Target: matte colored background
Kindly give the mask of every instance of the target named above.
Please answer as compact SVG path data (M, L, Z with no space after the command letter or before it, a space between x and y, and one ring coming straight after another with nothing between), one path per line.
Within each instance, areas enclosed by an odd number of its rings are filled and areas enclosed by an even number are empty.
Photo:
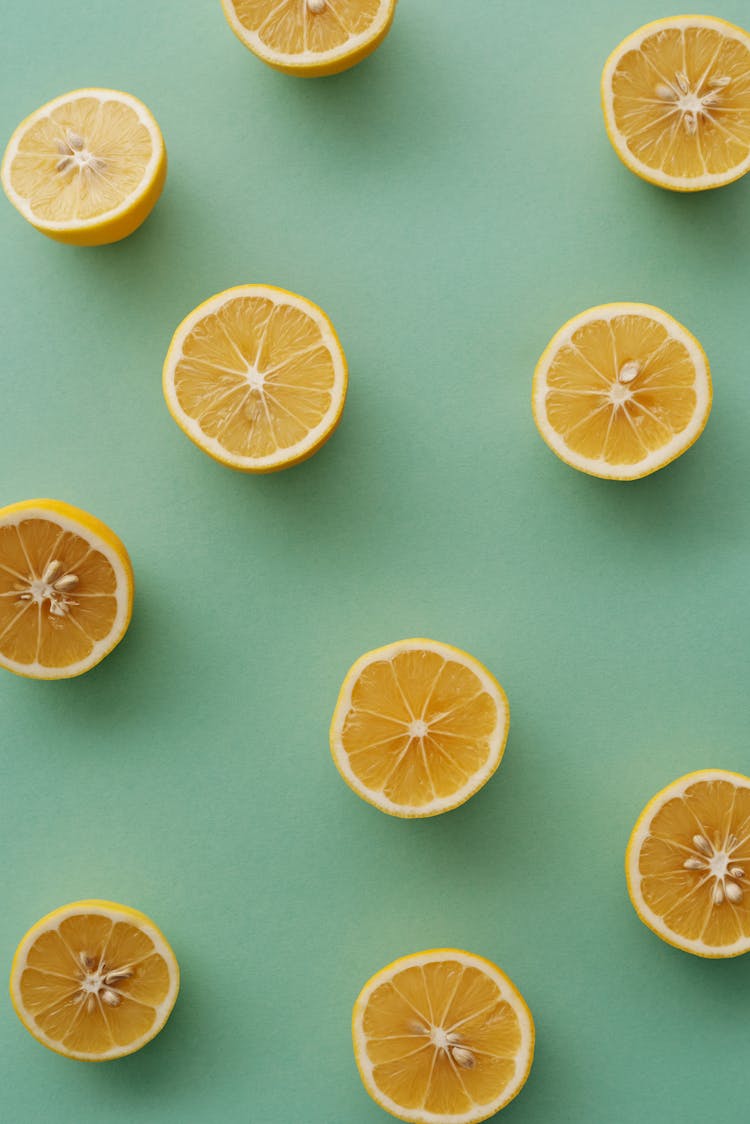
M620 165L604 134L598 99L599 72L610 48L644 21L667 13L657 4L401 0L391 36L374 58L341 78L307 83L268 70L232 37L217 0L31 1L5 8L0 46L0 137L45 99L86 84L120 87L143 97L162 125L171 158L167 189L151 220L123 245L83 252L43 239L0 198L2 316L0 503L49 494L90 509L122 535L136 564L137 608L126 642L92 674L71 683L32 683L2 673L0 962L7 967L24 930L51 907L88 895L122 900L150 913L172 942L183 969L183 991L165 1033L137 1056L96 1068L60 1059L31 1040L3 998L0 1009L0 1117L11 1124L103 1121L110 1124L376 1124L387 1117L365 1096L354 1067L349 1034L350 1007L365 978L396 956L434 945L460 945L496 960L523 990L538 1022L538 1054L529 1084L502 1118L509 1124L746 1121L749 959L706 963L666 947L640 924L627 901L622 864L628 832L648 797L679 774L708 765L748 771L748 277L750 180L704 196L680 197L643 184ZM314 298L332 315L351 362L351 393L340 431L313 461L276 477L250 479L214 464L183 437L162 404L160 368L174 326L207 295L245 281L273 282ZM398 822L366 806L343 785L329 758L326 730L342 675L364 649L419 633L470 649L497 674L512 700L508 754L492 783L461 810L429 822ZM554 330L580 309L619 298L663 305L703 341L716 378L713 417L698 445L673 466L635 485L610 484L573 472L538 439L528 407L533 366ZM724 0L714 13L742 23L745 0Z

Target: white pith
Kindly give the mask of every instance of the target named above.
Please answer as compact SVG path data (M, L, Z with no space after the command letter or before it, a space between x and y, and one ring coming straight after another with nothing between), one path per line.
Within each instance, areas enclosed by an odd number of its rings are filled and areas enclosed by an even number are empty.
M19 946L14 958L10 983L11 996L18 1011L22 1013L27 1027L36 1039L53 1051L84 1061L106 1061L133 1053L155 1037L164 1026L175 1003L179 989L179 968L173 953L163 936L147 917L135 911L119 910L116 905L100 904L96 902L83 901L74 903L43 918L29 930ZM42 933L58 929L65 919L83 914L88 914L106 917L114 923L121 922L141 929L153 943L155 952L160 955L168 967L170 983L167 994L161 1003L153 1007L156 1016L152 1027L143 1035L124 1046L115 1046L111 1050L98 1053L68 1050L62 1046L62 1042L47 1035L24 1005L19 984L26 964L29 951Z
M706 173L701 176L670 176L660 169L645 163L633 154L628 145L627 138L617 127L614 111L613 75L621 58L629 51L640 49L644 41L658 32L661 26L682 29L694 28L715 30L723 36L739 41L750 51L750 36L740 28L716 18L696 16L681 16L653 22L640 28L620 43L606 62L602 77L602 99L607 126L618 152L629 167L647 179L663 187L681 190L698 190L727 185L750 170L750 151L745 159L733 168L719 174Z
M739 774L723 770L703 770L680 778L656 795L643 812L628 847L627 858L628 885L637 912L645 923L668 942L688 952L710 957L731 957L750 951L750 936L740 938L732 944L713 946L699 939L688 939L671 929L660 915L656 914L645 901L641 888L641 876L639 868L639 858L642 847L649 834L651 824L655 816L667 802L681 796L690 788L697 784L714 781L725 781L736 787L750 789L750 780ZM711 872L712 877L723 878L726 863L720 854ZM733 908L731 902L725 900L720 908Z
M684 327L662 310L646 304L625 302L598 306L583 312L566 323L553 337L539 361L534 375L533 392L534 415L546 442L561 459L583 471L596 476L621 480L637 479L669 463L689 447L704 428L711 402L711 381L705 354L696 340ZM642 316L661 324L669 335L685 346L695 370L694 391L696 395L696 407L690 424L670 441L654 450L639 461L623 465L601 458L586 457L571 449L563 438L547 420L546 395L556 389L547 385L549 370L559 350L570 343L574 334L583 326L594 321L610 321L621 316Z
M347 372L341 346L326 315L316 305L302 297L270 286L258 285L237 286L216 295L191 312L179 326L174 335L165 361L163 382L164 392L170 410L183 428L197 445L223 463L236 468L258 468L279 466L303 456L317 445L322 438L329 433L340 415L346 390ZM179 402L174 382L175 370L181 357L185 339L199 322L229 302L244 297L267 300L278 306L288 305L297 309L312 319L320 330L322 345L326 347L331 355L334 368L334 385L330 388L331 402L328 409L318 424L297 444L281 448L263 457L241 456L230 452L216 439L205 434L197 421L185 412ZM261 390L263 381L261 374L250 367L247 376L249 384Z
M28 221L38 228L51 231L84 230L96 228L106 223L112 222L130 210L135 202L146 192L153 182L164 154L164 144L157 122L144 104L131 95L117 91L98 88L84 88L65 94L45 104L28 116L15 130L6 149L0 173L4 190L17 208ZM60 106L84 98L93 98L101 102L114 101L128 105L137 115L151 137L152 153L140 183L117 207L88 219L50 220L40 219L33 211L27 199L17 193L11 183L11 168L20 142L33 124Z
M518 991L508 977L493 964L468 952L450 949L436 949L405 957L388 966L374 976L365 986L355 1002L353 1021L353 1034L355 1054L362 1079L368 1092L382 1107L395 1116L412 1124L475 1124L493 1115L516 1096L525 1082L533 1059L535 1031L529 1010ZM500 1000L507 1002L517 1016L521 1033L521 1043L517 1052L515 1074L509 1084L493 1102L477 1105L465 1113L445 1115L432 1113L423 1109L404 1108L382 1091L374 1079L374 1066L368 1055L367 1044L368 1040L363 1028L363 1017L372 992L409 967L453 960L464 967L476 968L492 979L498 989ZM443 1048L443 1037L448 1042L449 1028L434 1028L443 1032L433 1035L438 1048Z
M37 519L57 525L61 530L73 533L89 543L92 548L104 556L114 571L116 582L115 591L111 594L116 600L117 609L109 634L93 644L92 650L86 658L75 663L58 668L48 666L35 661L31 663L21 663L0 654L0 666L24 676L48 680L74 677L85 672L97 664L115 647L126 631L131 606L132 588L130 576L116 551L86 527L76 521L53 510L41 506L24 508L0 518L0 526L15 526L30 520ZM39 604L39 598L33 599Z
M506 698L498 683L481 664L466 653L439 642L417 638L397 642L365 654L352 666L342 686L331 727L331 748L336 764L354 791L386 813L405 818L418 818L431 816L458 806L479 790L495 771L503 755L509 724L509 710ZM342 731L351 706L352 692L363 670L372 663L391 659L405 651L431 651L447 661L462 664L479 679L483 689L494 701L497 713L496 725L488 740L489 750L486 762L458 791L444 798L437 798L425 805L401 805L387 798L383 792L367 787L353 772L342 738ZM416 717L404 730L410 732L413 740L423 736L416 724L425 725Z
M227 18L233 30L243 42L260 57L272 64L303 69L312 66L323 66L345 58L376 39L388 22L392 12L394 0L382 0L377 13L368 27L357 35L353 35L341 44L324 52L309 50L291 54L272 50L264 43L256 32L248 30L239 19L232 0L221 0ZM301 0L301 11L307 10L307 18L314 19L316 13L310 10L304 0ZM337 0L327 0L327 6L335 12ZM282 5L283 0L269 8L269 16Z

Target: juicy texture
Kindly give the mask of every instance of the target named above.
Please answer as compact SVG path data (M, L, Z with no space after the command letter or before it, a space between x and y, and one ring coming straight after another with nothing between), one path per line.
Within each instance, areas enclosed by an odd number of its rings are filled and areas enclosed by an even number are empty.
M717 957L735 955L750 950L750 779L737 774L717 770L691 774L674 782L654 798L638 821L629 845L627 863L629 889L633 903L642 920L664 940L688 952Z
M603 77L603 98L609 135L620 157L634 171L661 186L682 190L696 190L720 186L737 178L750 168L750 36L740 29L710 17L684 17L657 21L630 36L617 48L606 65Z
M0 665L30 677L53 678L79 674L93 666L119 641L126 630L132 606L132 572L125 548L110 530L83 511L54 501L32 501L0 510Z
M598 307L582 314L559 331L538 363L534 391L534 416L543 437L558 455L577 467L596 475L625 479L635 478L654 471L683 451L696 439L707 419L711 398L710 378L704 354L693 337L672 318L646 305Z
M461 651L433 641L403 641L363 656L351 670L344 683L331 726L331 749L338 768L353 790L378 807L395 815L428 816L445 811L464 801L488 780L500 762L508 732L508 705L502 688L476 660Z
M76 244L99 244L115 241L130 234L147 216L161 192L166 172L166 158L159 128L146 107L130 96L107 90L81 90L48 103L19 126L8 147L3 164L3 184L12 202L31 223L49 236Z
M289 73L305 76L322 76L336 73L355 65L379 46L390 28L394 13L396 0L223 0L224 10L231 27L245 45L270 65Z
M11 994L18 1014L27 1029L47 1047L72 1058L96 1061L122 1056L140 1048L161 1029L175 1002L180 976L174 956L164 938L146 917L128 908L111 903L91 901L66 906L40 921L21 942L11 972Z
M186 318L176 334L164 367L164 385L168 406L183 429L204 451L232 467L253 471L270 471L299 462L327 441L341 417L346 391L346 365L341 347L327 318L317 307L302 298L263 286L246 286L215 297Z
M480 1121L498 1110L519 1092L532 1065L534 1026L523 999L505 975L482 958L453 950L437 950L408 957L385 968L366 985L355 1005L353 1027L355 1054L367 1090L382 1106L402 1119L438 1124L443 1120Z

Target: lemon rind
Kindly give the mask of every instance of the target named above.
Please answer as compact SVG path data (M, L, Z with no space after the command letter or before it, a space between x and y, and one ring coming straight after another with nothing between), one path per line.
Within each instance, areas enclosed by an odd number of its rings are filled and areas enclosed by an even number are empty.
M684 193L715 189L735 182L750 171L750 150L744 161L724 173L706 174L696 177L671 177L659 169L646 164L630 152L626 136L617 128L613 107L612 76L619 61L627 51L640 48L643 41L659 30L669 27L683 28L690 27L708 28L716 30L728 37L738 39L750 50L750 34L737 25L714 16L675 16L652 21L637 29L618 44L607 59L602 72L600 91L606 131L613 148L624 165L641 179L655 186Z
M81 233L94 232L103 227L115 227L119 220L135 210L156 184L166 164L166 151L162 134L156 119L146 105L133 95L114 89L93 87L78 89L59 96L41 106L26 117L15 129L6 148L0 169L0 178L5 192L12 204L29 223L42 232L57 233ZM139 185L117 207L89 219L45 220L35 215L27 200L16 192L11 183L11 168L21 139L35 121L61 105L85 97L93 97L103 102L111 100L125 103L136 112L151 137L153 149Z
M641 922L667 944L681 951L707 959L727 959L737 957L750 951L750 936L726 946L711 946L700 940L686 939L667 926L661 917L652 910L645 901L640 889L641 878L638 866L640 852L655 813L669 800L679 796L691 786L702 781L723 780L750 789L750 778L742 774L728 770L716 769L707 769L694 771L676 779L654 795L642 811L630 835L625 856L625 870L628 893L634 909Z
M352 1018L352 1035L355 1060L364 1087L373 1100L389 1114L409 1124L479 1124L493 1116L518 1095L526 1083L533 1063L535 1042L535 1026L532 1014L523 996L511 979L494 963L476 954L452 948L437 948L405 956L384 967L366 982L355 1001ZM522 1038L517 1057L525 1058L525 1064L518 1066L513 1081L494 1102L463 1114L436 1114L421 1110L410 1110L400 1106L380 1090L372 1076L374 1067L367 1056L367 1039L362 1026L362 1017L371 994L381 984L408 967L449 960L455 960L467 967L475 967L485 972L497 985L503 1000L507 1001L518 1017Z
M130 907L100 899L89 899L70 903L47 914L34 924L22 938L15 952L11 968L9 985L11 1001L17 1016L27 1031L40 1043L55 1053L74 1060L98 1063L127 1056L142 1048L162 1030L170 1015L179 993L180 981L179 965L172 949L161 931L146 915ZM33 1015L26 1011L20 991L20 980L25 967L29 949L42 932L56 929L65 918L86 912L103 916L116 922L135 923L154 943L155 951L163 958L169 969L170 989L162 1002L153 1008L157 1016L153 1025L147 1033L125 1047L116 1047L104 1053L73 1051L63 1048L58 1040L52 1039L37 1025Z
M465 803L487 783L497 770L504 755L510 728L510 708L507 696L502 686L487 668L471 654L443 642L422 638L411 638L391 643L367 652L358 658L347 673L340 689L332 718L329 735L330 750L336 767L346 784L362 799L386 814L403 819L429 818L456 809ZM495 701L497 712L497 723L490 738L490 752L485 766L471 777L462 788L449 797L435 800L427 806L400 805L362 783L352 770L341 736L344 723L350 707L353 688L364 668L377 661L391 659L402 651L429 650L448 660L461 663L479 677L484 689Z
M698 440L706 425L710 414L713 394L709 362L701 344L692 333L673 317L656 306L638 302L615 302L591 307L568 320L553 336L537 363L532 384L532 410L537 429L548 447L565 463L589 475L608 480L628 481L641 479L666 466L684 453ZM669 442L634 464L618 465L601 458L584 457L571 449L546 419L547 374L552 361L560 347L569 342L578 328L597 319L608 321L623 315L639 315L656 320L676 339L686 347L693 363L695 374L696 410L689 426Z

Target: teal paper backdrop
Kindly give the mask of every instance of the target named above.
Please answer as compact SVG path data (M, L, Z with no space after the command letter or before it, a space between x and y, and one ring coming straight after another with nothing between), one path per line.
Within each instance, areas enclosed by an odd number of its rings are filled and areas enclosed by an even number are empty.
M376 56L342 77L309 83L270 71L234 39L217 0L27 1L4 7L0 45L0 138L46 99L83 85L109 85L141 96L161 123L171 160L166 190L150 221L124 244L83 252L42 238L0 198L2 315L0 503L48 494L91 510L123 536L136 566L136 612L126 641L96 671L74 682L33 683L0 672L0 824L3 857L0 962L5 973L21 934L45 912L72 899L98 895L138 906L163 927L182 965L183 990L164 1034L138 1055L97 1068L48 1053L21 1028L7 998L0 1000L0 1117L9 1124L379 1124L387 1119L362 1090L350 1048L350 1008L363 981L396 956L440 944L463 947L494 959L522 989L538 1024L538 1055L527 1087L502 1117L504 1124L739 1124L747 1119L750 959L706 963L668 948L638 922L626 895L622 861L629 831L649 796L681 773L711 765L748 772L749 320L750 180L694 198L642 184L616 159L603 130L597 84L606 55L630 31L670 10L648 1L401 0L392 33ZM349 357L352 385L342 425L330 444L306 465L270 478L248 478L211 462L182 435L163 406L160 369L174 327L198 302L225 287L258 280L305 293L330 313ZM513 718L506 758L492 782L463 809L429 822L398 822L366 806L341 782L328 753L327 726L344 672L363 650L416 633L458 644L485 662L508 690ZM698 445L670 468L634 485L609 484L567 469L538 438L528 404L534 364L552 334L571 314L612 299L659 304L698 335L716 380L713 415ZM723 0L712 14L747 23L747 2Z

